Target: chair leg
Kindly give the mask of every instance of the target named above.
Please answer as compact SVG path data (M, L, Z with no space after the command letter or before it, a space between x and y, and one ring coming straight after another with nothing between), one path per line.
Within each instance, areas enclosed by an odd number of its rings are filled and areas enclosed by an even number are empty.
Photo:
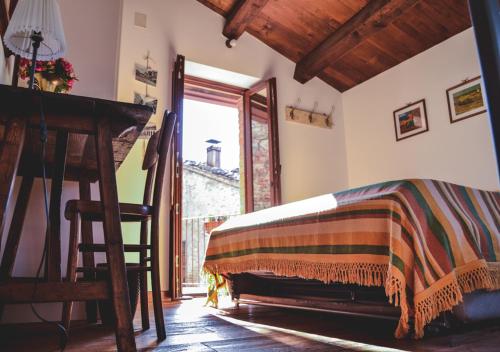
M158 231L159 225L157 221L153 221L152 229L151 242L152 243L151 250L151 269L152 286L153 304L156 328L157 332L157 337L159 341L165 340L166 336L165 325L163 312L161 292L159 266L159 244Z
M17 199L10 227L8 234L2 259L0 267L0 282L8 280L11 276L14 265L17 252L21 237L25 216L33 184L34 177L32 173L27 174L29 175L24 176L21 185ZM3 314L4 305L0 303L0 321Z
M76 282L77 278L76 270L78 261L78 223L79 217L77 213L73 213L70 220L70 232L67 268L66 281L69 282ZM71 315L73 304L72 300L64 303L63 308L62 318L62 322L63 326L67 329L70 327Z
M81 222L81 242L84 244L93 244L93 237L92 222L83 220ZM82 176L79 181L79 192L81 200L91 200L91 196L90 181L86 176ZM89 323L97 323L97 301L85 301L86 311L86 316ZM83 267L89 267L94 268L95 266L94 252L83 252L82 257ZM95 273L91 271L84 273L84 280L89 281L95 281Z
M140 279L140 295L141 303L140 301L142 326L143 330L147 330L150 328L149 315L148 289L148 285L147 278L148 278L147 271L141 271L139 281ZM143 244L147 244L148 238L148 222L144 220L141 224L140 243ZM147 254L147 250L140 251L140 265L143 267L148 264L146 260Z
M139 278L140 290L140 300L141 313L142 329L147 331L150 327L149 318L149 311L148 292L147 273L146 271L142 271Z

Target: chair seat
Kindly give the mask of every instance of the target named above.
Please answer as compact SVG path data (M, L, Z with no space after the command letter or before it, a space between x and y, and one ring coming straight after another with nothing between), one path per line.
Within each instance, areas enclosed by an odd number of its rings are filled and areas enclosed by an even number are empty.
M80 273L91 272L95 272L93 273L102 272L106 272L110 270L107 266L101 267L103 266L98 266L96 267L79 267L75 270ZM136 272L142 272L151 271L151 267L146 266L142 266L139 264L134 264L132 265L127 265L126 268L127 271Z
M70 220L73 213L80 213L82 220L95 221L102 221L103 215L102 203L99 201L71 200L66 203L65 215L66 219ZM147 220L153 215L153 207L148 205L125 203L120 203L119 205L120 209L121 221L126 222L138 222Z

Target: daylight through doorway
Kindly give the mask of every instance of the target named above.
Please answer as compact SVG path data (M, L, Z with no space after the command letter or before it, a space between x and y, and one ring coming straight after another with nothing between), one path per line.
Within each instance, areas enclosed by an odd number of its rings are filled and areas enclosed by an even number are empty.
M242 213L244 209L244 200L242 196L241 178L242 160L241 152L242 138L240 131L240 112L236 106L231 106L190 99L184 99L183 123L182 214L182 243L181 247L182 269L182 291L183 295L205 294L207 285L201 271L210 231L229 218Z

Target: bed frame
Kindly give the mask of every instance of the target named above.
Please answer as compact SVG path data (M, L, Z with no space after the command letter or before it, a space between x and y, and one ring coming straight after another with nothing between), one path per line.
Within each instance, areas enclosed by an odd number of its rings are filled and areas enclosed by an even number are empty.
M252 273L227 274L228 285L231 296L236 305L245 304L260 305L325 312L355 316L388 319L398 321L400 316L400 309L388 303L388 300L383 287L368 287L352 284L347 285L338 283L326 284L320 281L303 279L295 277L282 277L266 272ZM488 292L479 291L464 296L464 303L459 305L451 312L445 312L426 327L426 333L434 334L446 329L452 328L459 324L500 318L500 291Z

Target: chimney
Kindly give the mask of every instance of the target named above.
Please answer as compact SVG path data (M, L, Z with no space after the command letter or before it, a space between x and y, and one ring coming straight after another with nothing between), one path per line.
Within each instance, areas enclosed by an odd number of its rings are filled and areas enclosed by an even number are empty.
M210 139L210 140L205 141L211 145L207 148L207 165L211 167L221 168L219 167L221 166L220 161L221 147L217 146L215 146L221 142L213 139Z

